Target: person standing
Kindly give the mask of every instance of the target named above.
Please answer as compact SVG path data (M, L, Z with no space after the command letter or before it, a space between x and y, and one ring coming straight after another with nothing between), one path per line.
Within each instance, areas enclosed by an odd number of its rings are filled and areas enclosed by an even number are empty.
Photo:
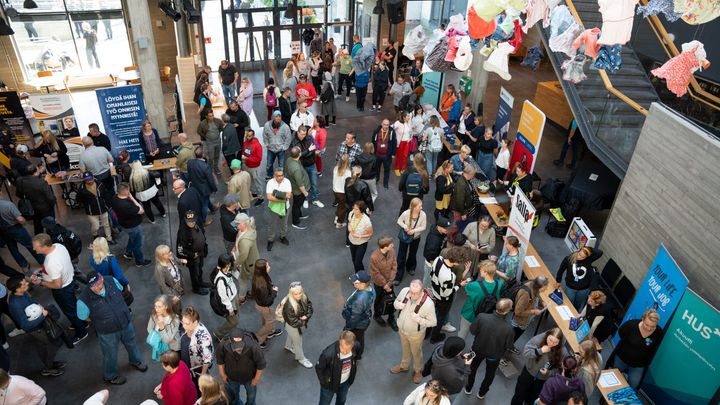
M271 251L274 243L276 228L279 233L281 243L289 246L289 242L286 237L287 233L287 210L292 199L292 186L290 180L286 179L282 168L276 168L273 177L268 182L266 188L266 198L268 201L268 229L267 252Z
M267 113L266 120L269 121L274 110L278 109L279 100L281 97L281 93L279 89L275 84L274 78L270 78L267 85L263 90L263 99L265 102Z
M496 265L490 261L482 261L480 264L480 273L481 279L477 281L473 281L465 285L464 289L468 296L461 310L460 329L458 336L462 338L466 337L470 329L471 324L475 321L477 314L484 310L481 306L487 297L492 295L496 301L500 299L500 294L503 289L503 282L496 275Z
M371 111L375 111L380 112L386 96L388 87L389 87L390 73L384 60L380 59L376 59L376 62L373 68L373 91Z
M134 259L135 265L139 267L147 266L152 261L144 259L143 252L143 230L141 226L144 212L144 209L141 204L137 202L130 192L130 186L126 183L120 183L117 194L112 200L112 207L117 216L119 224L128 234L128 240L123 257L128 260Z
M41 135L42 139L42 143L35 148L41 153L47 170L50 173L56 173L60 171L67 171L70 167L70 161L67 152L67 148L65 144L62 140L59 141L53 132L49 130L44 130Z
M477 399L484 399L493 381L502 356L513 347L513 333L512 328L505 318L512 308L513 304L512 300L504 298L497 301L493 314L480 313L470 327L470 332L475 336L471 348L476 354L470 366L470 371L464 391L465 395L471 395L478 368L484 359L486 366L485 375L477 394Z
M556 275L556 284L555 288L559 288L559 285L565 274L564 282L565 286L564 293L577 310L581 312L591 291L597 289L598 280L598 274L592 264L603 255L602 250L589 247L583 247L565 257L561 263Z
M410 201L409 208L400 215L396 222L401 229L399 235L399 245L397 265L398 269L395 281L401 282L405 271L413 277L417 264L416 257L422 233L427 229L427 219L426 215L422 209L422 200L416 197Z
M195 188L186 189L186 181L177 178L173 183L172 189L178 198L177 209L178 216L181 218L188 211L192 211L196 213L201 213L205 205L197 189ZM202 228L204 225L202 220L198 225Z
M478 140L477 144L478 146L478 150L476 158L476 161L485 178L492 182L494 179L492 170L494 165L495 158L494 154L498 147L498 144L496 140L493 136L493 130L491 127L487 127L482 138Z
M608 367L616 367L627 376L629 385L636 389L641 383L643 374L651 362L659 346L664 335L664 331L658 325L661 316L653 309L648 309L643 313L642 318L629 320L620 326L618 333L620 339L608 363Z
M202 277L204 262L208 249L204 230L197 225L197 216L195 212L191 211L186 211L182 218L184 223L178 229L176 244L177 257L187 261L187 265L191 278L193 292L197 294L204 295L208 292L206 289L212 286L210 283L204 282Z
M154 391L158 399L162 400L165 405L193 405L197 399L197 393L191 375L190 371L185 363L180 361L180 357L177 351L167 350L160 355L160 362L166 373L163 377L161 383L155 387Z
M315 117L313 113L309 111L309 104L305 101L298 103L298 109L292 114L290 124L290 129L295 132L299 131L300 127L310 128L314 125Z
M221 340L217 349L216 356L220 378L225 385L225 389L234 400L231 405L255 405L257 389L267 364L264 353L253 336L248 332L242 329L234 329L229 335ZM245 402L240 399L240 386L245 388L246 393Z
M532 320L534 316L541 315L543 311L548 307L539 308L540 303L539 299L542 292L546 291L549 286L548 280L543 276L539 276L534 279L527 282L522 286L515 297L514 303L513 314L511 321L514 332L514 341L516 341L522 336ZM514 353L519 351L513 347L510 351Z
M300 148L300 162L310 178L310 186L308 198L303 203L303 208L307 209L310 202L319 208L323 208L324 204L319 201L319 193L317 187L318 171L315 163L316 156L320 154L320 151L315 144L312 138L308 136L308 127L301 125L298 129L290 145L291 148L296 146Z
M238 325L238 300L239 296L237 287L234 280L239 278L239 272L234 268L233 257L227 253L223 253L218 257L217 266L211 273L210 277L212 281L213 287L217 292L221 303L225 308L226 312L225 321L213 334L216 339L221 340Z
M571 157L571 163L566 165L567 168L574 169L577 161L578 146L582 140L582 136L575 136L578 132L578 127L577 123L574 118L571 123L569 128L567 137L562 147L560 155L558 159L553 161L554 165L559 167L562 166L565 161L568 149L571 149L572 156Z
M315 159L318 177L322 177L322 172L323 162L322 157L326 154L327 138L327 120L322 116L317 116L312 126L309 130L316 147L320 153L315 155Z
M345 405L349 389L354 382L357 369L357 365L359 345L353 332L346 330L342 332L338 341L331 344L323 350L315 366L316 373L320 384L321 391L319 405L331 405L333 397L336 397L335 405Z
M434 348L431 359L431 377L439 381L448 391L449 395L454 395L460 392L467 382L467 377L470 371L471 360L463 354L465 344L465 340L456 336L451 336Z
M372 196L369 185L365 181L360 178L362 175L362 168L359 166L354 166L351 170L351 176L345 180L345 200L346 212L349 213L356 202L363 201L371 214L374 210L374 206Z
M225 113L229 116L229 121L235 129L238 137L238 141L241 141L241 138L244 134L245 129L250 126L250 119L246 113L240 107L237 100L233 99L230 103L228 108Z
M219 163L219 159L221 151L221 135L223 128L223 121L214 117L214 113L212 110L207 112L206 117L198 125L197 132L203 143L203 149L207 152L208 164L215 174L220 174Z
M155 250L155 258L156 260L154 272L154 278L162 294L172 297L173 303L177 305L178 315L179 313L179 298L184 295L184 289L183 276L178 264L187 264L187 260L183 259L174 260L171 248L167 245L158 245ZM209 292L206 290L204 296Z
M178 138L179 146L175 149L176 153L176 166L178 170L180 179L185 181L189 181L189 178L187 174L187 163L190 159L194 158L194 146L187 138L187 134L183 133L179 133Z
M377 172L376 181L380 182L380 168L382 167L384 172L383 176L383 187L388 190L389 182L389 178L391 170L392 159L396 152L397 144L396 134L394 128L392 128L388 119L383 119L381 125L374 131L372 140L375 150L375 154L377 161Z
M345 49L341 49L340 54L335 64L339 66L339 72L338 89L337 94L341 95L343 91L343 83L345 86L345 101L349 103L349 96L352 85L352 79L351 77L354 72L354 68L352 63L352 59L347 50Z
M401 76L399 76L390 89L390 93L393 97L393 103L396 115L403 111L408 107L401 102L404 97L409 97L412 93L412 89L409 83L405 82L404 78Z
M514 141L504 138L500 142L500 149L497 156L495 160L496 170L496 184L500 184L504 181L509 168L510 158L510 147Z
M240 198L237 194L228 193L224 198L221 207L219 208L220 212L220 222L224 245L226 253L231 254L234 247L238 232L237 228L232 223L240 210L239 204Z
M237 80L238 82L239 75L235 67L227 60L222 60L218 69L218 78L222 86L222 89L226 104L230 106L230 102L236 98Z
M356 103L357 108L359 112L363 112L370 78L370 71L364 71L362 72L356 72L355 77Z
M232 253L235 258L235 262L236 266L240 267L240 274L238 278L238 291L240 304L245 303L254 273L254 267L260 257L257 246L257 235L254 218L250 217L244 213L238 213L230 225L235 227L237 231L237 235L235 245Z
M280 169L284 168L285 158L285 151L289 148L292 138L290 127L284 120L279 111L274 111L271 120L265 123L263 130L263 142L267 150L266 180L269 180L273 175L273 167L276 160Z
M305 73L301 73L299 76L299 82L296 87L296 95L298 107L299 110L301 104L305 103L308 108L312 106L313 102L317 96L317 93L314 86L310 83L307 82L307 77ZM308 125L305 126L309 126L312 124Z
M302 337L303 333L303 329L307 329L308 323L313 314L313 308L312 303L305 293L302 285L298 280L290 283L288 294L281 303L281 312L287 335L285 345L285 349L294 354L297 361L306 368L312 368L313 364L304 356Z
M262 204L263 200L262 196L263 182L260 170L260 165L262 161L262 147L259 141L256 139L254 130L248 128L245 132L244 142L242 146L242 159L244 170L250 173L252 181L251 191L254 197L258 198L256 205Z
M135 333L129 309L123 300L122 287L118 281L109 275L105 277L92 270L88 275L88 284L77 300L77 317L83 320L92 319L101 345L103 356L103 378L105 382L116 385L121 385L126 382L126 378L118 373L117 366L117 348L121 342L128 353L130 364L139 371L146 372L148 368L143 362L135 338Z
M533 404L538 397L546 380L552 375L561 371L562 363L562 359L568 355L564 345L564 338L560 328L555 327L530 339L525 346L523 352L523 357L525 361L525 365L517 381L513 397L512 396L511 405Z
M389 370L393 374L398 374L409 370L410 361L412 356L414 372L411 378L416 385L422 381L422 371L424 366L422 346L426 330L436 326L437 320L433 302L420 280L416 279L411 281L410 285L401 290L394 302L395 309L399 310L398 323L400 341L402 349L402 359L400 364L394 366Z
M308 174L303 168L300 162L300 149L297 145L290 149L290 158L286 163L286 169L287 177L290 181L292 188L292 227L302 230L307 229L307 226L300 224L300 218L307 218L307 215L303 216L302 211L303 203L309 194L308 190L311 185Z
M41 222L44 217L55 217L55 208L56 198L50 185L41 177L41 169L34 165L31 165L26 168L27 175L16 179L16 196L21 199L25 198L29 200L34 210L33 222L34 228L34 232L36 235L42 232L43 228Z
M75 295L76 283L74 279L74 268L67 250L62 244L53 244L49 235L42 233L32 237L32 244L33 250L44 257L43 267L39 274L33 274L30 279L32 284L36 286L41 285L52 290L53 297L62 311L70 321L75 330L73 344L76 345L87 337L86 324L78 318Z
M253 112L253 94L254 96L253 85L248 77L243 77L240 85L238 91L237 101L238 101L242 110L249 116L251 116Z
M85 49L88 62L89 66L92 67L95 65L97 69L100 69L100 63L97 55L96 48L98 40L96 30L92 29L91 25L87 22L83 22L82 25L83 32L82 34L85 41Z
M258 259L254 265L254 272L252 282L252 295L256 302L255 306L261 317L262 322L261 327L255 334L262 349L266 348L269 340L282 334L283 330L275 328L276 324L276 319L271 308L277 295L278 287L274 286L269 275L271 268L269 262L263 259Z
M355 289L346 301L342 313L343 318L345 322L344 330L353 332L357 340L358 344L356 355L356 360L360 360L364 351L364 339L365 333L370 324L372 313L373 303L375 296L374 290L370 286L371 277L364 271L360 271L349 277Z
M123 288L123 291L130 291L129 282L124 275L120 266L115 256L110 253L108 244L106 239L102 237L99 237L94 239L91 246L92 248L92 254L90 255L89 262L91 268L104 276L111 276L119 282Z
M441 405L451 405L451 401L448 392L438 380L433 379L424 384L420 385L405 398L403 405L422 405L426 404Z
M367 249L367 244L373 233L373 227L369 216L367 213L367 207L364 201L358 201L352 204L352 209L348 216L348 242L355 273L364 270L363 260Z
M177 353L180 349L180 328L181 322L180 317L176 310L177 305L172 304L174 297L166 295L160 295L154 299L151 315L148 320L147 331L149 335L154 331L158 333L160 340L172 351ZM153 359L155 359L155 353L153 353ZM162 363L162 358L159 359Z
M194 151L195 159L190 160L187 165L191 188L196 189L202 201L202 209L197 213L200 217L203 226L207 226L211 224L212 220L207 218L207 212L214 213L216 209L211 200L210 196L218 191L215 179L212 174L211 167L203 158L204 150L202 146L197 146Z
M328 71L323 72L323 81L320 94L321 108L321 113L325 120L324 122L328 125L336 125L336 121L337 109L335 100L336 96L332 74Z
M4 393L3 400L6 405L45 405L47 402L47 397L45 391L38 385L31 380L19 375L11 375L5 369L0 369L0 388Z
M145 164L151 164L160 152L161 141L158 133L150 121L146 119L143 123L138 135L139 142L144 158Z
M467 224L473 220L473 207L474 209L473 196L474 192L470 180L474 178L477 171L474 165L465 165L460 176L457 176L450 202L449 208L452 213L453 228L450 237L454 237L455 234L463 232Z
M156 207L161 217L165 218L167 215L159 195L157 186L154 179L149 172L142 164L140 160L136 160L131 165L132 169L129 181L131 191L142 204L145 213L151 223L155 224L155 216L152 209L151 203Z
M221 143L222 153L228 166L230 166L231 162L237 158L241 148L241 143L238 134L238 130L230 121L230 117L227 113L222 115L223 127L221 137Z
M114 160L108 149L103 147L99 147L93 144L94 140L91 135L82 139L82 142L85 149L80 156L79 165L81 172L89 172L94 176L96 180L103 183L105 189L111 194L115 189L115 184L110 171L110 164ZM101 136L102 134L98 132Z
M292 62L288 62L288 64L283 72L284 81L283 85L285 89L290 89L289 99L291 108L290 111L294 111L297 107L297 96L296 89L298 84L298 80L294 73ZM282 120L286 122L286 124L290 125L289 121Z
M397 332L398 328L395 316L395 307L387 308L388 304L387 301L394 297L393 284L397 270L397 263L394 250L393 239L388 236L383 236L378 239L378 248L371 254L370 259L369 272L372 279L375 290L375 297L373 309L374 313L373 319L381 326L385 327L389 324L392 330ZM388 318L387 322L382 318L385 314Z
M345 154L349 155L349 161L351 166L355 165L356 160L358 156L362 153L362 149L360 145L356 142L356 136L354 131L348 131L346 134L345 139L340 145L336 154L335 161L338 162L341 156Z
M395 41L389 38L388 42L388 46L384 50L382 54L382 58L387 64L390 75L389 79L391 84L394 83L396 77L395 72L395 61L397 54L397 50L398 49L394 48ZM403 76L397 76L398 79Z
M107 198L102 195L106 192L102 183L96 183L93 175L89 173L85 173L83 177L83 182L80 187L78 192L78 196L80 200L85 207L85 212L90 224L91 237L96 238L99 234L100 227L102 224L104 236L112 246L117 243L113 240L112 230L108 216L108 209Z
M346 212L346 207L345 184L347 179L351 177L351 171L349 163L349 158L347 155L343 155L333 169L333 181L332 186L335 199L332 205L336 207L334 222L337 229L340 229L345 226Z
M183 310L183 314L181 319L183 328L185 332L181 338L181 344L180 357L189 369L191 373L192 380L196 388L196 394L199 393L198 386L198 380L201 375L207 374L213 362L214 348L211 335L206 327L200 321L200 316L196 309L192 306L188 306Z
M99 129L99 125L95 123L91 123L88 127L88 136L91 138L93 145L105 148L108 152L112 152L111 149L111 143L109 137L103 133Z
M282 89L281 96L278 101L278 111L280 114L282 121L287 125L289 125L293 110L291 99L291 89L287 86Z
M411 118L410 114L402 110L398 116L398 120L392 125L395 132L397 141L395 172L398 177L406 168L410 151L410 142L412 138L412 127L410 122Z
M230 163L230 168L232 175L228 182L227 186L228 194L231 195L237 196L238 200L238 208L244 211L250 208L252 198L251 187L252 179L250 174L246 171L242 170L242 165L241 161L237 159L233 159ZM257 199L255 205L256 206L262 204L263 199ZM256 203L260 200L260 204Z

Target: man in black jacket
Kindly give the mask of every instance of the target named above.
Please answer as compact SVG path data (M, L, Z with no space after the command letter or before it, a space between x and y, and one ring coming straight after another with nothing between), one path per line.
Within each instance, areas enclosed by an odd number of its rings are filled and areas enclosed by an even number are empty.
M55 217L55 208L56 198L50 185L46 183L44 179L40 177L41 170L36 165L32 164L25 168L26 175L16 180L16 196L19 198L27 198L31 203L34 210L33 222L34 226L34 235L43 232L43 228L41 223L42 219L48 216Z
M85 208L85 212L91 224L91 234L93 239L97 237L99 233L100 226L102 226L104 231L104 236L110 245L115 245L116 243L113 239L113 232L109 217L109 205L106 201L111 201L112 196L101 182L95 182L94 176L90 173L86 172L83 178L83 182L80 186L78 192L78 197Z
M111 143L109 137L101 132L97 123L91 123L89 126L89 131L87 135L90 136L93 142L93 145L100 147L104 147L108 152L112 152L111 149Z
M197 213L201 212L203 206L203 202L201 197L196 188L186 188L186 182L180 179L176 179L173 183L172 190L178 198L177 209L179 218L182 218L187 211L192 211ZM204 224L201 222L197 224L202 228Z
M182 216L184 224L179 227L177 235L176 253L178 258L187 260L187 266L191 277L191 281L193 292L200 295L208 295L207 289L211 284L203 281L202 278L204 259L207 254L207 245L204 230L198 226L196 213L192 211L188 211Z
M315 368L321 387L321 393L319 405L330 405L334 396L337 395L335 405L345 405L349 388L353 384L357 369L356 356L357 346L354 333L350 331L343 331L338 341L325 348L321 354Z
M429 232L426 238L423 253L426 262L425 265L425 275L429 275L430 265L439 255L445 244L447 232L451 225L450 221L447 217L440 216L437 221L435 227L431 227ZM430 285L429 282L424 285Z
M491 386L501 359L505 352L513 348L514 335L512 326L506 321L505 317L512 308L513 303L511 299L503 298L496 303L495 312L491 314L480 313L470 327L470 332L475 336L472 347L476 355L470 366L470 371L464 391L467 396L471 394L477 370L482 361L486 360L486 368L485 375L477 395L478 399L483 399Z
M212 220L206 220L208 211L213 213L218 209L212 203L210 199L210 195L217 192L217 186L210 166L203 157L204 151L203 146L199 146L194 149L195 158L188 161L187 166L188 172L188 176L190 180L190 187L197 190L203 202L202 209L198 212L202 223L206 226L212 223Z
M250 127L250 120L247 114L240 107L236 100L232 100L229 107L225 112L229 117L229 121L235 128L237 133L238 141L242 144L245 132L245 128Z
M232 223L238 213L246 211L239 208L240 198L237 194L227 194L224 198L220 210L220 219L224 245L227 253L230 254L235 245L238 232L237 228L232 225Z
M371 195L373 202L376 200L378 194L377 189L377 179L379 171L378 162L374 154L375 150L372 142L365 142L362 153L357 156L356 160L356 164L362 168L362 173L360 178L365 181L370 189Z
M292 103L290 98L291 94L291 89L287 86L283 88L282 95L278 101L279 103L279 110L281 114L282 120L284 122L288 125L290 125L290 122L293 111L292 107Z
M311 137L307 136L307 127L300 125L297 130L288 150L290 150L295 146L300 147L300 162L310 178L310 188L308 197L303 204L303 208L308 209L308 201L320 208L325 207L319 200L319 195L317 187L317 180L318 176L315 161L316 155L320 153Z
M236 329L221 341L217 348L216 356L220 377L233 398L240 404L240 387L244 385L246 392L246 404L254 404L257 388L267 363L262 350L252 334L241 329Z

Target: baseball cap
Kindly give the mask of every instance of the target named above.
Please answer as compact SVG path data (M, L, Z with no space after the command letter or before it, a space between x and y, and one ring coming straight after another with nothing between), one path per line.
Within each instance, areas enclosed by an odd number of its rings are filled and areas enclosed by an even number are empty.
M231 170L240 169L241 167L241 161L237 159L233 159L230 164L230 168Z
M451 224L450 220L447 217L439 216L436 225L441 227L446 228L450 226Z
M307 78L306 74L302 73L299 75L300 80L301 79L305 79L304 78L306 79Z
M360 271L350 277L351 282L353 283L357 282L368 283L371 279L369 275L366 271Z
M44 217L41 222L42 227L47 229L52 227L56 225L56 219L50 216L46 216L48 217Z
M88 273L87 278L87 283L89 286L93 286L99 282L103 279L102 275L95 271L92 271Z
M196 220L196 215L194 211L191 210L187 210L184 215L184 219L185 223L191 222L195 222Z
M83 176L83 181L94 181L94 176L89 172L85 172Z
M280 116L281 116L281 112L278 110L274 110L276 111L273 111L272 115L273 117Z
M24 153L28 152L28 146L24 144L21 144L16 147L16 151Z
M238 213L233 221L231 221L231 226L234 228L236 228L239 223L247 221L249 218L249 216L247 214L243 213Z

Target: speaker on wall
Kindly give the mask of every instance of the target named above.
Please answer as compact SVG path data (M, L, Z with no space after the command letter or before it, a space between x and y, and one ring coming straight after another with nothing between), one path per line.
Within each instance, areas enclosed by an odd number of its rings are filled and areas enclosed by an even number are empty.
M403 0L388 0L387 5L388 17L390 24L397 24L403 22L405 18L404 11L404 4Z

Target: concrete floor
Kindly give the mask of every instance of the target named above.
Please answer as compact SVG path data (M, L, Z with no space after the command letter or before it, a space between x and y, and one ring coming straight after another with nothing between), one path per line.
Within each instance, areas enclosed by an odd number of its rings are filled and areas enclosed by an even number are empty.
M304 339L304 349L307 357L316 362L319 352L336 339L344 324L340 312L346 298L353 289L348 277L353 273L348 249L344 245L344 231L334 229L331 186L331 168L334 155L347 130L355 130L361 143L368 141L381 116L390 116L391 100L387 100L382 114L368 113L358 117L352 96L349 104L338 98L339 115L354 117L338 120L338 125L329 129L325 175L319 179L320 197L326 206L323 210L312 206L309 210L308 229L303 231L289 228L290 247L278 243L270 254L265 249L266 207L253 208L250 213L257 218L260 255L272 262L274 283L284 292L292 281L301 280L316 309ZM159 293L152 276L152 267L138 268L121 259L135 296L133 311L138 344L150 368L144 375L128 366L126 353L120 348L119 359L120 371L129 378L124 386L108 386L102 382L101 357L97 337L92 335L73 350L61 349L58 358L67 361L66 374L58 378L40 377L41 364L28 345L29 339L25 336L10 338L13 374L21 374L34 380L43 387L53 404L78 404L98 390L109 387L111 394L110 404L137 404L153 396L153 388L161 381L163 369L150 359L149 346L145 344L146 327L152 300ZM414 387L409 374L391 375L387 370L400 361L400 346L396 334L373 323L366 334L366 350L348 400L349 404L399 404ZM257 401L260 405L288 403L311 404L319 399L319 387L314 371L301 367L283 347L285 335L273 340L266 351L268 366L259 387ZM373 217L374 233L369 250L373 250L380 235L396 236L395 222L400 203L396 176L391 175L391 189L380 191ZM550 162L557 156L565 132L548 122L542 141L536 172L543 178L569 176L570 170L555 168ZM175 241L178 222L174 195L170 200L169 216L165 219L158 218L156 224L144 223L146 257L152 258L155 246ZM551 238L542 230L546 217L533 235L532 241L548 266L554 270L568 252L561 239ZM516 381L499 373L485 401L460 394L454 404L508 404ZM90 242L89 227L81 210L69 212L67 207L61 207L58 220L77 232L86 244ZM212 330L222 322L210 309L207 296L187 294L182 303L200 308L203 323ZM208 232L210 251L206 272L222 250L221 235L216 217ZM252 330L259 328L260 319L252 304L240 308L240 326ZM523 83L502 82L518 100L531 99L535 88ZM605 214L588 213L588 223L596 234L601 234ZM53 302L47 290L38 288L32 293L42 303ZM459 310L464 299L457 299L450 318L453 325L459 326ZM119 256L128 237L122 234L113 252ZM89 252L81 256L81 269L87 272ZM433 212L432 198L425 199L425 212ZM552 71L539 73L541 81L552 78ZM258 97L255 108L265 117L262 102ZM518 343L519 348L531 336L530 331ZM477 376L476 389L484 373L482 366ZM224 182L220 181L221 192L215 198L220 199L225 190ZM426 341L424 352L428 356L432 348ZM488 92L487 99L496 99L499 94ZM4 249L6 263L14 263ZM521 370L521 361L516 357L514 365ZM196 123L190 121L186 128L195 128ZM486 109L486 120L492 120ZM217 376L216 366L210 372ZM415 276L422 277L422 269ZM494 74L490 80L499 80Z

